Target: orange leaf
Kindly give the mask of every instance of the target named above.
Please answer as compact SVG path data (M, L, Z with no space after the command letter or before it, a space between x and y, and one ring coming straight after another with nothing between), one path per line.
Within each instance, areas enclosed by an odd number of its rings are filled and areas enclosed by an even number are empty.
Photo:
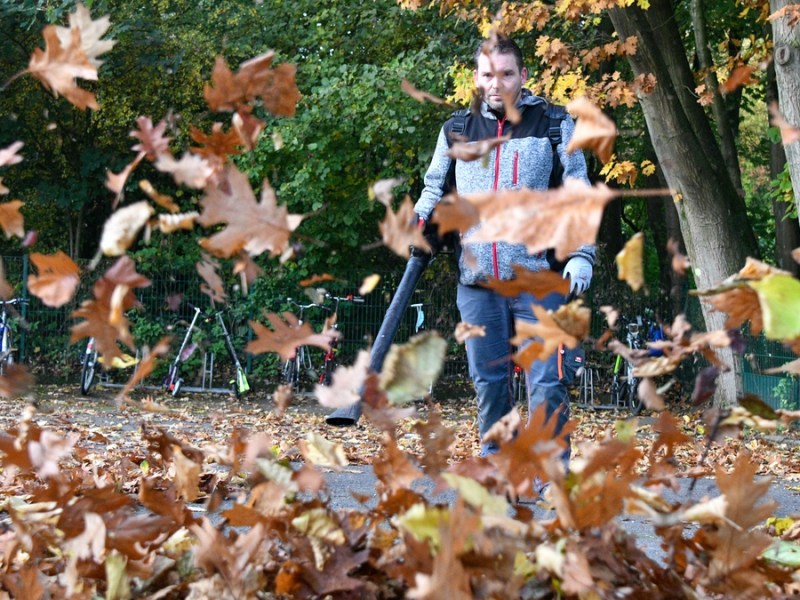
M485 139L474 142L454 142L448 150L447 154L450 158L469 162L477 160L482 158L489 154L492 150L506 142L511 138L511 134L504 135L506 136Z
M410 257L410 246L426 251L430 251L430 247L418 226L413 204L410 197L406 196L396 214L388 206L384 221L378 225L385 245L399 256L406 258Z
M272 326L272 330L257 322L250 321L251 326L256 335L256 339L249 342L244 350L253 354L260 354L266 352L277 352L284 361L293 357L298 346L305 345L315 346L328 350L333 339L339 338L341 334L337 331L327 331L319 334L314 332L309 323L300 323L298 318L290 312L284 312L282 317L275 313L267 313L267 318Z
M31 253L30 258L39 274L28 276L28 286L32 294L41 299L44 304L51 307L59 307L69 302L72 298L80 281L80 269L63 251L58 251L55 255L49 256L37 253Z
M637 292L644 284L643 256L644 246L644 235L639 231L627 242L622 250L617 254L615 258L618 270L618 279L625 281L634 292Z
M423 103L427 101L440 105L447 103L445 101L427 92L418 90L415 86L405 79L402 79L401 84L401 90L419 102Z
M492 279L480 284L506 297L515 297L522 293L529 293L538 298L543 298L551 293L557 293L565 295L569 292L569 281L556 272L550 270L534 272L530 271L519 265L514 265L514 278L510 280L498 280Z
M739 65L733 70L728 78L724 83L720 85L720 91L724 94L730 93L742 86L750 85L757 82L752 76L752 74L755 70L755 66L743 65Z
M221 183L207 190L201 201L203 211L198 220L199 224L206 227L226 222L227 227L210 237L200 241L200 245L210 253L225 258L229 257L243 250L252 256L257 256L268 250L273 255L281 254L287 248L290 233L301 223L303 216L289 214L286 206L278 206L276 195L265 178L263 184L260 202L256 202L255 196L246 175L242 173L234 165L229 165L223 173Z
M794 126L787 122L780 111L777 102L771 102L768 108L769 112L772 117L771 123L779 128L783 145L791 144L800 141L800 128Z
M0 224L7 238L9 238L14 235L22 239L25 234L23 217L18 210L25 204L19 200L13 200L8 202L0 204Z
M566 150L571 153L578 149L590 149L602 163L606 164L611 157L617 134L616 125L600 109L584 96L570 102L566 108L577 119L575 129Z
M539 338L542 342L542 346L536 355L537 360L545 358L558 350L558 346L562 343L567 347L571 349L576 347L579 341L576 337L563 330L555 320L554 313L534 304L533 311L539 322L533 323L516 319L515 324L516 335L510 342L515 345L520 346L531 338ZM527 369L530 367L530 363L520 365Z
M160 206L171 213L176 213L180 212L180 206L175 203L171 197L160 193L156 190L148 180L139 180L139 188L152 200L159 206Z
M190 133L192 140L202 145L198 147L191 147L190 151L195 154L208 158L216 157L224 163L229 156L238 155L243 152L239 148L243 143L239 133L234 128L227 133L222 131L223 124L217 122L212 125L212 133L207 135L197 128L191 126Z

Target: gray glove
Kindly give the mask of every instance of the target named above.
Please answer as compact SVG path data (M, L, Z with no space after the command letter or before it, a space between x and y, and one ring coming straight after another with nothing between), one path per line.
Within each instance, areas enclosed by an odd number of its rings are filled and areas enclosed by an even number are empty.
M580 295L588 289L591 281L593 270L591 262L587 259L581 256L574 256L567 261L562 273L564 278L570 278L570 294L575 295Z

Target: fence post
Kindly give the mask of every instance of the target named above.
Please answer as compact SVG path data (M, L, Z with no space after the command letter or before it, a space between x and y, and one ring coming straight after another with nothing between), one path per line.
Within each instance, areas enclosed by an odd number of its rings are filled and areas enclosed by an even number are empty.
M28 288L27 284L29 267L29 258L27 253L22 255L22 296L23 302L21 306L21 314L23 319L23 323L27 323L28 309ZM19 352L20 362L24 362L26 358L27 329L24 327L20 327L20 343Z

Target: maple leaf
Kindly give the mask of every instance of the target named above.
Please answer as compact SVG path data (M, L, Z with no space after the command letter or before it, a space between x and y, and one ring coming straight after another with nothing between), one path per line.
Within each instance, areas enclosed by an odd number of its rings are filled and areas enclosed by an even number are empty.
M781 112L777 103L775 102L771 102L768 107L771 117L771 124L779 128L781 136L781 140L784 146L800 141L800 128L791 125L785 118Z
M369 366L370 358L368 351L360 350L353 365L349 367L341 365L334 371L330 386L315 385L314 394L321 405L330 408L347 407L360 399L360 390L364 383Z
M272 326L272 330L255 321L250 321L250 325L256 335L256 339L248 342L245 350L253 354L260 354L266 352L276 352L284 360L288 360L294 356L297 347L303 345L312 345L328 350L332 340L341 337L341 333L337 331L328 331L321 333L315 333L308 322L301 323L297 317L290 312L284 312L282 317L275 313L267 313L266 316Z
M203 260L198 262L195 266L198 273L202 278L204 282L200 287L201 291L211 299L212 304L216 302L224 303L227 299L227 295L224 290L224 284L217 271L220 263L204 254Z
M615 258L618 269L618 279L626 282L631 288L636 293L644 284L643 251L644 253L644 236L642 232L638 232L627 242L622 250L617 254Z
M75 27L71 29L68 43L63 46L60 40L59 29L56 25L47 25L43 31L43 37L45 41L45 49L36 48L31 57L27 71L57 96L61 94L77 108L84 110L88 107L96 110L100 108L94 94L77 86L76 80L79 78L92 81L97 80L97 68L90 60L82 48L80 28Z
M522 346L532 338L538 338L542 340L542 344L528 344L528 352L524 349L514 354L514 361L527 370L533 361L545 358L558 350L559 345L563 343L567 347L571 349L576 347L579 341L576 337L565 331L554 318L554 313L538 305L533 305L532 309L539 322L531 322L515 319L516 336L510 341L513 345Z
M147 222L154 211L147 201L141 201L122 208L113 213L105 223L103 229L100 242L100 250L107 256L122 256L135 240L141 229Z
M25 235L23 217L18 210L25 204L19 200L13 200L8 202L0 204L0 226L3 230L7 239L15 235L22 239Z
M140 142L132 147L133 150L140 153L144 153L147 158L152 161L156 159L160 155L169 153L169 144L171 138L163 136L167 126L166 120L161 121L154 127L151 119L145 116L141 116L136 119L136 123L139 129L130 132L129 136L137 139Z
M538 298L543 298L552 293L557 293L565 295L569 292L569 281L556 272L551 270L539 271L531 271L519 265L513 265L514 277L509 280L497 280L492 278L480 284L506 297L515 297L522 293L529 293Z
M176 161L172 155L168 153L162 153L157 158L155 164L156 169L162 172L171 174L177 184L184 184L191 188L200 189L204 188L214 173L213 167L202 157L188 153L184 153L180 160Z
M222 223L228 224L222 231L200 241L201 246L214 255L227 258L243 250L252 256L257 256L268 250L273 255L278 255L285 251L288 245L290 233L299 225L303 218L299 215L289 214L286 206L278 206L275 192L264 178L260 202L256 202L255 196L246 175L230 164L225 170L220 184L208 190L200 202L203 210L197 222L205 227Z
M616 125L599 108L583 95L569 103L566 107L567 111L577 118L575 129L566 150L571 153L579 149L589 149L596 155L601 162L605 164L611 157L617 134Z
M68 19L69 27L56 27L55 30L62 47L67 48L72 40L72 31L76 29L80 30L80 47L90 63L95 67L99 67L103 63L97 57L111 50L116 43L116 40L105 40L101 39L106 33L110 26L110 20L108 15L92 21L89 10L82 3L78 3L74 13L70 13Z
M468 195L466 199L478 208L482 223L480 228L464 236L463 243L502 241L525 244L531 254L554 248L557 260L566 260L570 253L585 245L590 245L595 243L605 206L618 194L603 184L589 186L581 180L570 178L561 187L552 190L540 191L525 189Z
M4 166L8 166L20 163L24 159L16 153L24 146L24 142L18 141L4 148L0 148L0 167Z
M190 135L193 141L201 145L198 147L191 147L190 151L195 154L202 156L208 159L213 158L219 159L224 163L229 158L227 157L241 154L242 150L238 149L243 143L242 139L239 133L234 129L226 133L222 131L223 123L215 122L212 126L212 133L207 135L197 128L193 127L190 130Z
M494 149L512 138L510 133L501 137L483 139L475 142L454 142L447 151L447 156L455 160L461 160L467 162L478 160L486 156Z
M439 105L446 104L446 101L431 94L420 90L404 78L401 81L401 90L417 101L423 103L427 101Z
M80 269L63 251L58 251L55 255L49 256L37 253L30 253L30 259L39 273L28 276L28 289L45 304L51 307L60 307L68 303L72 298L80 282Z
M239 71L235 74L230 70L222 57L217 57L212 74L212 85L205 85L204 95L209 108L214 111L237 111L244 105L261 97L265 108L275 116L294 116L297 103L301 97L295 83L295 65L283 64L273 69L271 67L275 51L270 51L240 64Z

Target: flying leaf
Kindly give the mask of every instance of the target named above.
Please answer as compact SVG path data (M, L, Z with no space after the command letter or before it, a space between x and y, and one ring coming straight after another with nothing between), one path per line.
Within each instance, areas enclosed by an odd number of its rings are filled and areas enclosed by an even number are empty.
M194 228L195 222L199 217L199 213L195 211L178 214L158 214L158 226L159 230L166 234L172 233L179 230L190 230Z
M300 323L298 318L290 312L284 312L282 317L275 313L267 313L267 318L272 326L272 330L254 320L249 322L257 338L248 342L245 350L253 354L260 354L266 352L277 352L284 361L293 357L298 346L305 345L315 346L328 350L332 340L342 336L338 331L328 331L321 333L315 333L308 322Z
M390 179L383 179L378 181L371 185L368 191L368 195L370 199L376 199L387 208L391 206L394 197L393 194L393 189L404 182L405 178L392 178Z
M101 39L106 33L110 26L110 20L108 15L92 21L89 10L82 3L78 3L74 13L70 13L68 19L69 27L55 27L56 32L62 47L67 48L72 40L72 31L77 28L80 32L80 47L90 63L95 67L99 67L103 63L97 57L111 50L117 41L112 40L105 40Z
M485 326L478 326L463 322L459 322L456 326L454 333L454 337L458 344L463 344L468 338L479 337L485 337L486 333Z
M644 285L643 255L644 249L644 236L642 232L638 232L627 242L622 250L617 254L615 259L618 269L618 279L626 282L635 293Z
M677 240L670 238L667 245L667 252L672 258L671 266L674 272L680 275L685 275L691 264L687 256L681 253Z
M396 405L404 404L428 394L430 386L436 381L442 369L448 344L434 331L426 331L411 338L405 345L392 345L385 359L380 378L380 387L385 391L390 403Z
M554 318L554 313L538 305L532 305L533 311L539 322L531 322L515 319L516 336L511 340L511 344L521 347L532 338L541 338L542 343L534 342L528 345L528 349L523 348L514 354L514 361L527 370L533 361L545 358L558 350L559 345L563 343L567 347L571 349L577 347L579 339L563 330Z
M762 280L749 282L749 286L755 290L758 296L762 314L765 335L769 338L780 340L789 340L800 336L800 282L790 275L775 274L766 276Z
M396 492L405 488L410 488L413 482L421 478L423 474L410 458L408 454L402 451L389 433L384 433L382 439L383 451L373 459L373 468L376 476L383 486L391 492Z
M124 254L137 237L141 229L147 222L154 211L147 201L142 201L120 208L105 222L100 242L100 249L105 256L119 256Z
M557 293L565 295L569 292L569 281L557 272L551 270L537 271L531 271L519 265L513 265L514 277L509 280L498 280L491 278L480 285L488 288L505 297L516 297L522 293L529 293L538 298L543 298L552 293Z
M353 365L349 367L341 365L333 372L331 385L327 386L317 384L314 389L314 394L318 399L320 405L330 408L347 407L360 399L360 391L364 383L369 365L370 358L368 352L360 350Z
M6 366L6 371L4 375L0 377L0 396L11 399L23 396L31 389L35 381L33 376L24 365L13 363Z
M30 258L38 273L28 276L28 287L30 291L48 306L56 308L67 304L72 298L80 282L80 269L63 251L58 251L55 255L49 256L37 253L31 253Z
M190 130L190 135L193 140L201 146L189 148L192 153L202 156L207 159L215 158L219 159L223 162L227 161L228 157L241 154L242 150L239 149L243 142L238 132L234 129L226 133L222 131L223 123L215 122L212 126L212 132L209 136L193 126Z
M372 292L375 288L379 284L381 280L381 276L378 274L373 274L365 277L360 286L358 290L359 295L365 296Z
M29 62L28 72L56 95L62 95L77 108L84 110L88 107L96 110L100 109L94 94L77 86L76 80L79 78L92 81L97 80L97 67L91 62L82 48L80 28L71 28L68 44L61 45L57 26L47 25L44 30L45 50L36 47Z
M171 174L177 184L184 184L189 187L197 189L203 189L215 171L206 160L199 156L187 153L184 154L179 161L176 161L172 155L165 153L159 155L155 163L155 168L162 172Z
M300 440L298 443L302 456L308 463L319 466L329 467L338 471L349 464L345 453L344 448L341 444L330 442L314 431L309 432L305 440Z
M428 252L432 250L416 223L416 214L410 197L406 196L396 214L392 211L391 207L387 207L385 219L379 225L380 230L384 244L399 256L406 258L410 257L410 246Z
M509 508L508 503L504 497L493 494L473 478L465 477L450 473L443 473L442 477L451 488L455 489L467 504L477 509L484 515L505 516Z
M203 248L214 255L227 258L243 250L252 256L257 256L268 250L273 255L279 255L287 248L290 234L302 221L302 216L289 214L286 206L278 206L275 193L265 178L263 182L261 200L257 203L247 176L230 164L224 171L221 184L207 190L201 201L203 211L198 220L199 225L206 227L218 224L228 224L225 228L209 238L204 238L200 243Z
M497 147L511 139L511 133L501 137L489 138L473 142L456 142L451 145L447 152L447 156L455 160L460 160L468 162L481 159Z
M401 90L419 102L423 103L427 101L439 105L445 104L447 102L427 92L418 90L415 86L405 79L401 79Z
M787 121L781 112L777 103L775 102L771 102L768 107L771 118L771 124L779 128L782 142L784 146L800 141L800 128L792 125Z
M8 202L0 204L0 226L3 230L7 239L13 236L17 236L21 239L25 236L24 225L24 221L19 209L25 204L19 200L13 200Z
M248 151L252 151L255 147L259 137L266 125L264 121L252 115L248 109L250 107L240 107L232 118L232 125L234 129L238 134L243 144ZM279 132L275 131L273 134L273 142L277 151L280 145L274 141L279 137Z
M109 170L106 171L106 182L105 184L108 189L116 194L113 206L115 209L123 195L124 187L130 175L144 157L144 153L139 153L135 159L130 163L118 174L116 174Z
M8 166L20 163L24 158L16 153L25 145L20 140L4 148L0 148L0 167L4 166Z
M137 125L140 129L131 131L129 135L140 141L131 148L137 152L144 153L149 161L154 161L158 156L169 153L169 143L172 139L164 136L167 125L165 120L160 121L157 126L153 126L152 121L149 117L141 116L136 119Z
M480 220L480 214L475 205L460 196L453 194L448 194L441 199L432 217L432 222L438 225L440 233L445 233L453 231L464 232L478 224Z
M223 303L228 299L224 289L224 284L221 278L217 272L219 265L217 261L206 255L195 266L198 273L202 278L203 282L200 287L201 291L210 297L212 303L218 302Z
M720 85L720 92L723 94L728 94L741 87L757 83L757 80L752 77L752 75L756 68L754 66L746 65L740 65L735 67L726 81Z
M176 445L173 448L172 456L174 473L174 480L178 497L185 499L187 501L191 502L197 499L199 495L199 488L201 469L201 465L184 455L180 447Z
M786 26L791 29L795 27L800 21L800 5L796 4L789 4L782 7L782 8L771 14L767 18L767 20L772 21L782 18L787 18Z
M567 104L565 109L577 119L575 129L566 150L571 153L579 149L590 149L604 165L611 157L617 134L617 130L613 121L607 117L604 112L583 95Z
M593 187L576 178L568 178L560 188L543 191L526 189L508 190L492 193L471 194L465 198L478 209L482 223L480 228L464 236L463 241L466 246L471 242L483 242L502 241L525 244L529 253L533 254L554 248L556 260L564 260L581 246L595 244L605 205L618 194L603 184L597 184Z
M171 213L180 213L180 206L174 202L171 197L160 193L156 190L148 180L143 179L139 181L139 187L153 202Z
M0 258L0 299L6 300L11 298L14 294L14 290L13 288L6 279L5 268L2 258Z

